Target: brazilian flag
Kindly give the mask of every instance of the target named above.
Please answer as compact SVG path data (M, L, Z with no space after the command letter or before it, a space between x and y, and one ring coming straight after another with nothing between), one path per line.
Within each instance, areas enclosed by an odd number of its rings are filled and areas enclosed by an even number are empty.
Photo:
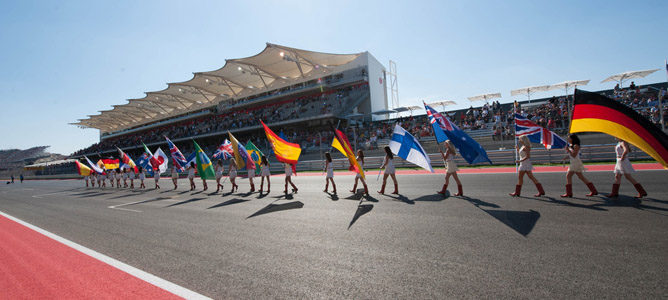
M255 169L256 175L259 175L261 171L260 162L261 164L261 158L264 154L250 141L249 140L245 147L248 153L255 163L256 168Z
M193 140L194 145L195 149L195 153L197 153L196 158L197 171L202 179L215 179L215 175L212 163L208 157L198 144Z

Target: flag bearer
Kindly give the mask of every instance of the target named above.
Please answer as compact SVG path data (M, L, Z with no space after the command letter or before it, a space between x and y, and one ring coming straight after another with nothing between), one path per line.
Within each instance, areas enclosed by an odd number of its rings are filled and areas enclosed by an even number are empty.
M332 160L330 152L326 152L325 155L326 161L325 159L326 180L326 184L324 192L327 192L329 183L330 181L332 184L333 190L333 194L336 194L336 186L333 179L334 174L333 171L333 167Z
M393 161L394 156L389 146L385 146L384 149L386 153L382 164L380 168L384 170L382 186L380 191L377 192L380 194L384 194L386 184L388 176L391 176L394 184L394 190L391 194L398 194L398 183L397 183Z
M454 160L454 156L456 156L456 149L450 140L446 140L445 144L446 146L446 151L444 155L443 151L439 148L439 149L446 166L446 170L445 183L443 186L442 190L437 193L445 195L449 182L449 177L453 177L457 183L458 191L454 196L463 196L463 190L461 182L459 179L457 174L458 168Z

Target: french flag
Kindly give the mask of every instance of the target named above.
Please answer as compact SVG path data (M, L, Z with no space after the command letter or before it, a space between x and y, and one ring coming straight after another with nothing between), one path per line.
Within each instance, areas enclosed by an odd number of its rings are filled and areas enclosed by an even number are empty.
M559 149L564 148L568 145L565 140L555 133L531 121L525 117L519 114L515 114L515 133L516 137L527 136L531 142L543 144L546 149Z

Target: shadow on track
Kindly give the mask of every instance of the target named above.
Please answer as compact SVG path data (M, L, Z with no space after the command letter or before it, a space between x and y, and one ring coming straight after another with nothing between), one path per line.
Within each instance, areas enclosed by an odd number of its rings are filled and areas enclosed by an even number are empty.
M536 211L532 210L528 211L518 211L496 210L487 210L480 208L480 209L498 220L504 224L517 232L522 235L526 237L532 230L540 217L540 213Z
M421 196L412 200L412 201L417 202L433 202L442 201L450 197L450 195L449 191L446 191L446 195L445 196L438 194Z
M291 202L282 204L277 204L271 203L253 214L246 218L247 219L261 215L276 212L294 209L299 209L303 207L305 205L301 202L299 201L293 201L295 202Z
M169 205L164 207L165 208L176 206L184 204L201 200L208 199L205 197L202 197L198 198L193 198L179 202L175 203Z
M362 216L370 212L373 208L373 204L362 204L362 202L360 202L354 215L352 220L349 222L348 231L356 221Z
M480 206L495 208L500 208L500 206L496 204L483 201L479 199L471 198L467 196L460 196L461 198L462 199L470 202L476 206L477 207L482 207Z
M411 204L411 205L415 204L415 201L413 200L408 199L406 196L399 194L395 195L384 195L387 196L389 198L396 200L394 201L399 201L407 204Z
M535 198L536 200L550 203L554 203L572 207L582 208L586 209L590 209L600 211L607 211L607 209L599 207L599 204L593 204L585 205L572 202L568 201L564 199L550 197L545 195L545 199L541 198ZM580 198L576 198L574 199L578 199Z
M212 206L207 208L207 209L211 209L219 207L221 207L234 204L246 202L251 200L235 198Z

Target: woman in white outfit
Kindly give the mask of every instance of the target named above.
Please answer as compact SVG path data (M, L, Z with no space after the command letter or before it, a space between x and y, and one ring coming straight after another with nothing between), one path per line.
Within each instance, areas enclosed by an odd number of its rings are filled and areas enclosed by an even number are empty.
M531 179L536 186L538 193L533 196L538 197L546 194L545 193L541 184L534 176L532 172L533 168L530 158L531 144L527 136L525 135L518 138L521 147L515 149L519 152L518 153L520 159L516 161L519 165L518 173L518 182L515 189L515 193L511 193L508 195L515 196L520 196L522 184L523 184L523 178L525 174Z
M86 186L87 187L89 187L89 181L90 175L85 175L83 179L84 179Z
M326 161L325 159L326 180L326 184L324 192L328 192L329 181L330 182L331 181L333 188L333 194L336 194L336 186L333 179L334 174L333 171L333 167L332 160L330 152L326 152L325 155Z
M123 183L123 187L126 188L128 187L127 181L128 179L128 169L126 168L124 169L123 169L122 173Z
M364 178L362 178L359 172L356 175L353 188L350 192L352 193L356 193L357 191L357 186L358 180L361 181L364 187L364 194L368 196L368 188ZM357 155L356 159L361 169L360 172L363 172L364 166L364 155L362 150L361 149L357 151Z
M394 185L394 190L391 194L398 194L398 184L396 178L395 172L395 168L393 162L393 154L389 146L385 146L384 149L386 153L382 164L380 168L385 169L384 172L382 186L380 191L377 192L380 194L384 194L384 192L388 176L392 178Z
M145 188L145 184L144 181L146 177L146 169L142 168L144 167L139 167L139 174L140 184L140 188Z
M196 186L194 182L194 181L196 166L194 162L191 162L189 166L187 167L188 173L188 177L190 184L190 189L191 191L195 190Z
M618 197L619 193L619 189L621 182L621 177L624 176L627 180L633 184L638 193L637 198L641 198L648 195L642 186L642 185L635 180L632 175L635 171L633 168L628 156L630 152L630 145L624 140L617 138L618 143L615 148L616 154L616 164L614 169L614 173L615 177L614 182L611 193L607 197L613 198Z
M116 171L115 169L111 169L108 173L108 178L110 182L110 186L113 187L115 187L114 186Z
M134 180L136 176L134 169L131 169L128 174L128 175L130 182L130 188L133 189L134 189Z
M176 190L178 186L177 184L178 182L179 172L178 174L179 169L175 166L173 166L171 172L171 178L174 186L174 190Z
M122 176L122 172L119 167L119 169L116 170L116 182L117 188L121 188L121 184L120 186Z
M270 191L270 173L269 164L267 158L263 155L261 158L261 164L260 162L261 168L261 179L260 194L262 194L264 181L266 177L267 183L267 195Z
M161 176L160 171L161 170L155 170L154 168L154 175L155 189L160 189L159 182Z
M291 177L293 172L292 169L293 164L284 163L285 177L285 186L284 193L287 194L288 184L290 184L292 188L292 193L297 193L298 189L294 183L292 182Z
M579 137L575 134L571 134L568 138L568 143L570 144L566 148L567 156L570 162L566 177L567 177L566 193L561 195L561 197L573 197L572 186L572 181L573 175L577 175L579 179L583 181L589 189L590 193L585 196L591 196L598 195L598 193L593 183L588 180L583 174L585 169L580 157L580 141Z
M229 173L228 175L232 184L232 188L231 192L233 192L236 190L238 190L238 186L235 181L237 176L237 168L236 163L234 159L230 159L229 168Z
M445 155L439 146L439 150L441 154L446 166L446 170L445 183L443 186L442 190L437 193L445 195L446 193L449 182L449 178L452 176L455 180L458 188L458 192L453 196L463 196L463 188L457 174L458 168L454 159L456 155L456 149L450 140L446 140L445 144L446 146L446 150Z
M217 163L215 170L215 175L217 184L217 188L216 193L220 191L219 190L223 189L223 185L220 183L222 176L223 178L224 169L223 162L222 160L218 160Z

